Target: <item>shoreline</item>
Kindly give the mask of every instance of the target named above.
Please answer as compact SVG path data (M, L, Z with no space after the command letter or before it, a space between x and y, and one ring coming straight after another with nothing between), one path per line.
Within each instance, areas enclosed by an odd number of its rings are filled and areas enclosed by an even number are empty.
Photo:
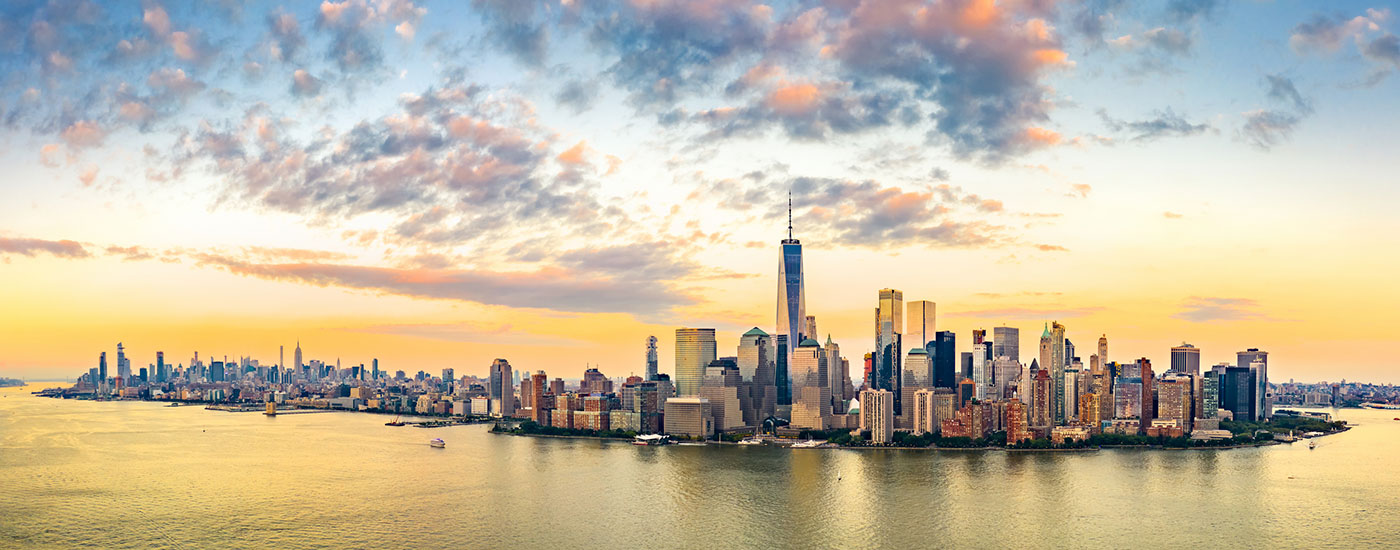
M878 450L915 451L945 451L1028 453L1068 453L1097 452L1103 450L1199 451L1227 450L1265 447L1300 442L1307 439L1315 439L1350 431L1350 426L1344 429L1309 438L1299 438L1293 442L1273 440L1246 444L1218 446L1168 447L1157 445L1111 445L1075 448L1020 449L1005 447L935 447L861 446L829 446L807 447L801 449L870 451ZM534 434L488 430L490 434L555 439L583 439L613 442L632 443L628 439L581 435ZM706 440L703 445L732 446L744 446L734 442L714 441ZM791 445L771 445L765 444L761 447L792 449ZM683 441L687 443L703 443L695 441ZM667 445L676 445L675 441Z

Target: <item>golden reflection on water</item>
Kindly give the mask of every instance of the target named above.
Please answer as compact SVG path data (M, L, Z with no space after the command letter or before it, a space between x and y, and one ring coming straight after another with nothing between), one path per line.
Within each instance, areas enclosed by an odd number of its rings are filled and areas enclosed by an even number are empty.
M484 425L426 430L383 426L384 416L348 413L265 416L144 403L60 401L30 397L26 388L0 391L0 548L203 548L644 547L1203 547L1394 547L1400 528L1400 425L1393 411L1342 410L1335 413L1360 425L1349 433L1323 438L1312 452L1303 444L1224 451L1107 450L1077 453L781 449L734 446L638 447L623 442L495 436ZM449 441L445 450L425 445L434 436Z

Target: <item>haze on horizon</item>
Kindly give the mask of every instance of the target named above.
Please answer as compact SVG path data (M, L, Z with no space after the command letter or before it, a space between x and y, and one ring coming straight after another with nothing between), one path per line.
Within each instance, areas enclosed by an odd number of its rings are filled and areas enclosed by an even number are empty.
M612 377L642 372L645 336L660 337L662 372L669 372L677 326L716 327L722 356L750 326L773 332L778 246L786 231L786 193L792 193L795 234L805 245L807 310L858 367L873 345L872 313L880 287L901 289L906 301L937 301L938 329L957 331L960 350L970 350L970 329L1020 327L1023 349L1033 349L1043 323L1059 319L1083 355L1106 332L1114 361L1146 356L1165 366L1169 347L1185 341L1200 347L1207 367L1251 346L1269 350L1272 380L1395 382L1400 304L1395 139L1400 122L1400 21L1383 2L1276 3L1244 1L876 1L608 0L428 2L204 3L11 1L0 9L0 376L71 377L123 342L138 368L160 351L179 364L193 355L248 355L270 364L300 341L309 358L402 370L484 375L493 357L507 357L516 368L574 378L588 362Z

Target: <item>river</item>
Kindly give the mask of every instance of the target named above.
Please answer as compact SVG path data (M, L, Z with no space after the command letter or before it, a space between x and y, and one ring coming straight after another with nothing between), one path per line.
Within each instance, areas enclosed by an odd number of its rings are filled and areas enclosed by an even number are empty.
M385 416L344 412L269 417L139 402L102 402L48 399L28 395L44 385L0 389L0 548L617 548L811 548L1040 547L1184 548L1214 546L1255 548L1394 547L1400 544L1400 472L1400 411L1332 410L1356 428L1319 439L1315 451L1301 443L1249 449L1176 451L1119 449L1077 453L1017 453L981 451L799 450L739 446L647 447L593 440L532 438L490 434L487 424L427 429L384 426ZM448 441L444 450L426 445L435 436Z

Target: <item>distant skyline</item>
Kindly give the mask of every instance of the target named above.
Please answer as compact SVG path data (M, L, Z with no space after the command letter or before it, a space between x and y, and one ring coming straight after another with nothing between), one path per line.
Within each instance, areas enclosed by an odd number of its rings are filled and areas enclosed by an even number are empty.
M659 337L659 371L673 373L676 327L715 328L719 356L733 355L741 335L753 326L775 334L777 276L790 190L793 236L802 242L803 308L854 363L876 346L872 315L882 287L936 304L936 329L957 332L959 351L971 351L971 330L1015 326L1031 351L1045 322L1060 321L1086 363L1100 334L1107 334L1115 362L1145 356L1164 368L1182 341L1198 347L1203 370L1251 347L1270 351L1270 380L1400 382L1393 356L1400 343L1400 289L1390 282L1400 265L1394 128L1400 125L1400 16L1383 2L1276 3L1211 1L796 1L701 0L426 3L349 0L323 3L15 2L0 6L0 145L0 377L72 377L124 342L133 367L206 355L249 355L269 364L299 340L310 359L484 376L497 356L523 371L582 372L586 363L613 377L646 373L646 336Z

